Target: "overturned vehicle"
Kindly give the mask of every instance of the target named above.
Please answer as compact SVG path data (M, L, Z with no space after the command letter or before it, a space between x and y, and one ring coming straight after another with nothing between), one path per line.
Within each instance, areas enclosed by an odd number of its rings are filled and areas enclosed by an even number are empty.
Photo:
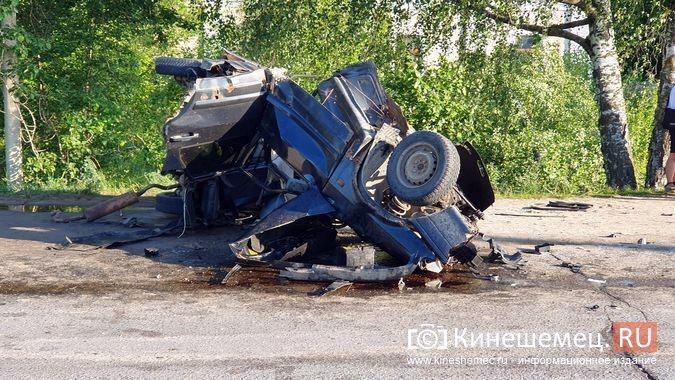
M455 145L439 134L429 131L416 131L408 125L398 106L383 90L372 61L346 67L323 81L311 95L277 69L269 69L227 51L221 60L197 60L174 58L156 58L157 73L172 76L189 91L181 108L162 128L167 150L162 172L175 177L179 185L175 192L159 194L156 207L161 211L182 215L184 223L210 225L232 222L245 223L248 229L228 247L241 262L281 265L283 275L295 279L320 280L379 281L405 277L417 268L438 272L451 260L470 264L476 257L476 249L471 243L478 233L475 223L494 201L494 194L481 158L469 143ZM359 265L345 266L317 264L305 261L309 251L332 249L338 229L349 227L362 239L389 254L399 262L398 266Z

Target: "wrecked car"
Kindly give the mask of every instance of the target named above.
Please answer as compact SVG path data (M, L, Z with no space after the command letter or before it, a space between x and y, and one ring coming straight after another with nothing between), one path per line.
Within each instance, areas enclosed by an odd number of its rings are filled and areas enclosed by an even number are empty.
M157 198L157 210L180 215L187 225L211 225L225 223L243 223L247 230L227 247L241 262L279 265L285 277L309 280L378 281L405 277L417 268L438 272L451 260L470 264L476 257L476 250L470 241L478 235L476 222L494 201L494 194L485 168L478 153L470 143L454 144L436 132L413 129L379 82L375 65L369 61L347 66L319 84L314 93L309 93L278 69L270 69L228 51L221 59L199 60L161 57L155 60L156 73L173 76L188 92L179 111L162 126L166 152L162 173L173 175L178 185L175 191L160 194ZM307 263L299 259L313 251L327 251L334 242L338 229L350 227L360 238L386 252L399 262L398 266L344 266Z

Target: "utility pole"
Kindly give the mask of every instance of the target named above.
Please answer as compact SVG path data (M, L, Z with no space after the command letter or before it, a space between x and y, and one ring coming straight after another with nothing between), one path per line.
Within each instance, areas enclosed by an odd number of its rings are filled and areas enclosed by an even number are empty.
M3 43L1 68L2 72L4 109L4 128L6 171L6 175L8 188L12 191L17 191L21 189L23 184L23 163L21 133L21 121L19 105L15 95L14 91L18 83L18 77L16 73L16 55L14 49L16 43L16 39L4 39ZM1 25L3 30L10 30L16 28L16 10L14 7L10 12L2 21Z

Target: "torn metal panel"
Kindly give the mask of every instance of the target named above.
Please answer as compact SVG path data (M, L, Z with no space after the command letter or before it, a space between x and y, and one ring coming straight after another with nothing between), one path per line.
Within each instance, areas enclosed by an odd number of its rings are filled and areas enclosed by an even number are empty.
M491 251L490 255L489 255L486 260L492 262L498 261L505 264L509 264L513 265L518 263L522 258L522 254L519 250L512 254L510 254L503 248L492 239L489 240Z

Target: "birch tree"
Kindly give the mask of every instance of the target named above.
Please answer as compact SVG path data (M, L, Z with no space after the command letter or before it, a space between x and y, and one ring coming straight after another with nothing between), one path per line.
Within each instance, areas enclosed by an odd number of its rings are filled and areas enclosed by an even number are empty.
M22 163L23 161L21 143L21 126L19 104L15 96L15 90L18 84L18 77L15 69L16 61L16 57L14 49L16 45L16 40L11 35L16 25L16 11L17 1L13 1L6 5L2 9L3 20L1 24L3 37L2 62L1 66L3 83L4 117L4 130L7 185L10 190L18 190L22 188L23 176Z
M523 0L485 0L481 1L455 0L447 2L440 2L433 0L418 0L414 6L426 15L422 21L447 25L434 30L453 30L447 26L459 15L474 17L478 23L483 20L484 24L476 26L477 29L494 32L495 28L489 25L501 24L546 36L558 37L575 42L588 54L593 68L592 76L597 89L596 98L600 112L598 125L601 139L601 146L607 183L612 188L636 188L636 178L629 140L629 132L620 66L614 39L611 0L539 0L535 1ZM578 20L558 23L552 21L552 9L561 5L567 7L581 16ZM588 25L589 35L584 37L573 32L574 28Z
M670 13L665 33L664 53L663 66L660 75L660 80L657 106L655 111L653 127L649 148L649 157L646 174L645 187L653 188L664 180L664 166L667 155L665 152L669 152L670 135L662 128L662 123L671 88L675 85L675 12L673 12L675 6L671 5Z

